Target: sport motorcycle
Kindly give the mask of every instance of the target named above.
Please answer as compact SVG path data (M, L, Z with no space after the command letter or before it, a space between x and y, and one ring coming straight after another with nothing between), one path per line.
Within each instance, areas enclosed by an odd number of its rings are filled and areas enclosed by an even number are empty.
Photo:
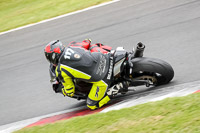
M114 64L113 69L113 75L114 77L112 81L112 85L116 84L123 81L128 81L129 85L129 87L135 87L144 85L147 87L153 86L157 86L169 83L173 78L174 76L174 71L171 65L165 61L159 59L146 57L143 57L145 46L143 43L138 43L136 47L131 52L127 53L122 47L118 47L115 51L115 52L113 56L114 57L113 62ZM77 80L75 86L76 86L75 95L72 97L79 100L82 99L86 99L89 93L92 86L92 85L93 84L82 81ZM123 88L125 89L120 89L118 93L121 94L125 94L129 91L133 91L131 89L127 89Z
M153 86L157 86L169 83L173 78L174 76L174 71L171 65L165 61L155 58L143 57L145 46L145 45L141 42L137 44L135 48L133 48L131 52L125 52L127 51L122 48L124 47L118 47L115 51L114 49L113 58L113 79L111 85L111 86L120 82L125 81L129 83L128 86L131 87L135 87L144 85L144 86L148 87ZM78 100L85 99L87 98L89 93L92 86L92 84L84 81L78 80L75 81L75 93L73 97L77 99ZM129 89L125 88L119 90L118 94L125 94L133 89Z

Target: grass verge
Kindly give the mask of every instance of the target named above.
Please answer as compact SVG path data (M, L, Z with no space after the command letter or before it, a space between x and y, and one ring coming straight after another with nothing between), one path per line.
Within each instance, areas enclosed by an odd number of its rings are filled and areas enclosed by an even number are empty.
M0 0L0 32L6 31L15 28L29 24L34 23L50 18L64 14L78 10L102 3L108 1L112 1L110 0Z
M177 133L200 133L200 93L196 94L192 94L188 96L183 97L169 98L161 101L153 102L135 106L130 108L123 109L116 111L111 111L107 113L102 113L85 116L73 118L68 120L64 120L51 124L29 128L22 129L14 133L80 133L100 133L104 132L108 133L112 132L117 133L134 133L132 132L141 133L172 133L176 132Z

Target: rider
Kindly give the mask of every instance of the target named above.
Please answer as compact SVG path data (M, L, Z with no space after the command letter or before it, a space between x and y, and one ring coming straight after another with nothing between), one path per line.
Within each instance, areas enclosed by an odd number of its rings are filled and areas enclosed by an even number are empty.
M120 83L111 87L112 74L113 68L113 57L111 53L105 48L101 48L103 47L102 43L91 45L91 40L87 39L80 43L72 42L65 48L62 43L58 40L53 41L47 44L44 50L47 60L54 65L49 65L54 69L49 69L55 72L57 79L50 82L56 82L53 87L55 91L59 92L59 87L63 95L66 96L73 97L75 92L74 80L77 79L90 83L92 83L92 87L89 93L87 100L87 106L93 110L101 107L108 102L113 95L117 94L120 89L126 86L127 87L124 83ZM62 85L58 84L59 81L61 81Z

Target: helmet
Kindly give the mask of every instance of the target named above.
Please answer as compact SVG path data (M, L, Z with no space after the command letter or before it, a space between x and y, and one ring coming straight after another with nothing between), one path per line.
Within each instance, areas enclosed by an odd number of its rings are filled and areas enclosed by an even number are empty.
M54 40L47 44L44 50L45 55L47 60L51 63L56 64L58 64L58 61L61 54L64 49L64 47L62 43L58 40Z

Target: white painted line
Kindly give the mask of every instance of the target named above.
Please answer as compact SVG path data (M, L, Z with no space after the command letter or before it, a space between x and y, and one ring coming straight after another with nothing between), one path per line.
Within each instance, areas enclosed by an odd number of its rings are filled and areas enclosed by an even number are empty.
M197 86L193 88L186 88L182 90L175 92L173 92L169 94L155 98L149 101L158 101L162 100L166 98L173 97L178 97L185 96L191 94L200 89L200 85Z
M0 128L3 128L1 129L0 129L0 133L10 133L14 131L18 130L35 122L39 120L38 118L33 118L31 119L25 120L13 123L1 126Z
M18 130L25 127L38 121L44 118L45 118L58 115L61 114L62 114L74 111L82 109L84 109L87 107L77 107L79 108L75 108L67 110L54 113L46 115L33 118L29 119L16 122L0 126L0 133L10 133L14 131Z
M172 97L176 97L185 96L193 93L199 90L200 90L200 81L194 81L196 82L187 83L174 86L163 88L163 90L167 90L171 88L174 88L171 90L176 90L160 96L155 94L150 94L146 96L143 96L139 98L131 100L125 102L123 101L117 104L111 106L101 111L102 113L114 110L119 110L119 109L131 107L136 105L143 104L149 102L157 101L162 100L166 98Z
M30 27L36 25L48 22L54 20L58 19L72 15L80 13L86 11L96 8L110 4L116 2L121 1L119 0L113 0L111 1L97 5L89 7L84 9L69 13L62 15L52 18L41 21L36 23L30 24L17 28L7 31L3 32L0 32L0 36L1 35L15 31Z

